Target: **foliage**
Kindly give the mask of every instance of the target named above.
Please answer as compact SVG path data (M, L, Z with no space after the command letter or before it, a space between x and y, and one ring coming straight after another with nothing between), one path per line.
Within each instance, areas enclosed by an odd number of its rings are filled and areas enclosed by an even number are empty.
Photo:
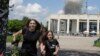
M94 42L94 46L100 47L100 38L95 41Z
M9 20L8 22L8 26L7 24L8 28L8 31L14 32L20 30L21 29L23 24L21 20L14 19L16 20Z
M7 36L6 42L12 42L13 41L13 37L11 36ZM18 40L23 41L22 35L19 36L19 35L15 38Z
M6 42L12 42L13 38L12 36L7 36Z
M25 16L21 19L23 20L14 19L12 20L8 20L8 24L7 25L8 31L13 32L15 32L21 29L25 26L27 21L28 21L29 18ZM48 21L45 27L48 28ZM42 23L41 22L41 24L42 24Z
M7 24L8 28L8 31L15 32L23 28L24 27L26 23L29 18L24 16L22 20L14 19L12 20L8 20L8 26Z
M14 46L12 51L11 56L19 56L19 51L17 46Z
M29 18L25 16L24 16L22 20L23 24L24 27Z

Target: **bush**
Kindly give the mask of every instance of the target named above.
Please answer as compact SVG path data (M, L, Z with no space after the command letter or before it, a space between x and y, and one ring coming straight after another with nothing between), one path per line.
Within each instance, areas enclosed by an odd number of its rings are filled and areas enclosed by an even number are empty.
M13 37L10 35L11 36L7 36L6 42L12 42L13 41ZM23 40L22 35L20 37L19 35L15 38L18 40L22 41Z
M94 42L94 46L100 47L100 38L98 39Z
M6 42L12 42L13 38L12 36L7 36Z
M18 20L17 19L13 20L9 20L7 25L8 27L8 31L15 32L21 29L22 29L23 25L23 21L22 20Z

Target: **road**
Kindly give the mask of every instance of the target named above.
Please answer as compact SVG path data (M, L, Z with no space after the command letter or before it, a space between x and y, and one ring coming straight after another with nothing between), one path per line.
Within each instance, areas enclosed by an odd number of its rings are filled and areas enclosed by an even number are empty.
M70 36L60 36L59 39L56 37L60 44L60 49L59 56L100 56L100 48L98 47L93 46L94 41L98 38L96 37L84 37ZM7 43L7 47L8 51L10 48L11 50L13 46L9 43ZM19 45L21 48L21 43Z

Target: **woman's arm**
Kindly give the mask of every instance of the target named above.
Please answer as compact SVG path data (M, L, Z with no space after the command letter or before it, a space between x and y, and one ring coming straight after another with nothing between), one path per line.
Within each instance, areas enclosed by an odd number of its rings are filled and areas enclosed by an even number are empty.
M41 43L40 46L40 50L43 51L44 51L45 47L43 43Z
M22 30L19 30L19 31L13 34L13 41L17 40L16 39L16 36L20 34L22 34Z
M54 53L54 55L56 55L57 56L60 48L57 44L56 49Z
M40 45L40 50L42 55L45 55L45 46L42 42Z

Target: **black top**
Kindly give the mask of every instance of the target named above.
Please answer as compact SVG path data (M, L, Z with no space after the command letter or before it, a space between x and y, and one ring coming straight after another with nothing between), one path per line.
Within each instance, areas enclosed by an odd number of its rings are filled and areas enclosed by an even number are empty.
M38 30L31 32L26 28L24 28L23 30L22 28L23 40L22 49L26 49L25 50L33 53L37 53L37 51L36 44L41 34L39 30Z
M59 46L59 44L57 40L55 39L51 39L53 40L47 40L45 43L46 56L53 56L53 52L55 52L56 45L57 46Z

